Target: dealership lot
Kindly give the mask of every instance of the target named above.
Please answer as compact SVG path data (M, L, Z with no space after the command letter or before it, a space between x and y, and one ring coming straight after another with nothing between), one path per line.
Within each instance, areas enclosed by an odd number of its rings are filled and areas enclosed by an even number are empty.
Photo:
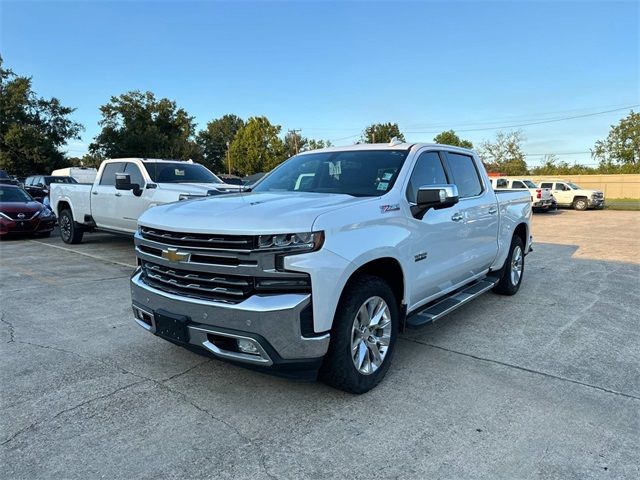
M640 332L637 312L640 301L640 212L562 210L533 216L535 251L528 257L524 283L515 298L487 294L436 323L402 335L392 367L384 382L370 393L355 397L317 383L298 383L258 373L199 356L150 335L132 322L128 281L135 262L131 239L90 233L81 245L67 246L57 238L0 242L2 304L1 351L0 456L5 478L134 478L276 478L373 476L380 478L638 478L640 447Z

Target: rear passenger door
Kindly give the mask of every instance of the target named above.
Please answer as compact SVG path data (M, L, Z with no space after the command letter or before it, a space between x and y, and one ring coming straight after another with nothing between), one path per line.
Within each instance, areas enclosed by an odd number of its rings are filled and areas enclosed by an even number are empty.
M481 274L488 269L495 259L498 249L497 241L499 224L498 208L495 193L485 185L474 158L470 155L447 151L445 155L448 169L458 189L460 198L459 203L450 209L452 215L464 226L463 233L460 239L462 253L459 259L468 278Z
M91 214L97 226L103 228L116 230L121 229L118 222L119 210L119 199L116 195L115 180L116 173L123 173L124 165L122 162L112 162L106 164L102 172L98 185L94 185L91 196ZM81 221L84 219L77 219Z

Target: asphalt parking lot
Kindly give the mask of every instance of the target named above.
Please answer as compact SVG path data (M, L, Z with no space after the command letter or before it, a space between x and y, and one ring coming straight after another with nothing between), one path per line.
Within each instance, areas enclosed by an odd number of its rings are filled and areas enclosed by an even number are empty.
M4 478L358 478L640 478L640 467L640 212L598 211L564 211L533 216L535 252L528 257L523 286L515 298L487 294L436 323L403 335L387 378L379 387L361 397L345 394L318 383L294 382L250 371L188 352L145 332L132 321L128 281L134 262L132 240L104 234L87 234L82 245L66 246L57 238L0 242L1 325L0 460Z

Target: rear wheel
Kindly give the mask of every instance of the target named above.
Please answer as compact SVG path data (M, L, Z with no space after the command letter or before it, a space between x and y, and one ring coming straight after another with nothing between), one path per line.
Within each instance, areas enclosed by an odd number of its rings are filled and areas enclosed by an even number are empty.
M521 284L524 271L524 261L525 261L523 240L515 234L511 242L509 254L506 260L502 275L499 281L493 289L493 292L503 295L514 295L519 289Z
M586 198L578 198L574 200L574 204L573 205L575 210L583 211L588 209L588 202Z
M344 291L335 316L329 349L320 372L320 378L329 385L348 392L359 394L367 392L378 384L384 377L390 365L398 329L399 313L396 299L389 285L380 278L372 276L362 276L351 282Z
M60 234L63 241L68 244L76 244L81 242L83 237L83 230L74 220L70 210L66 209L61 212L59 220Z

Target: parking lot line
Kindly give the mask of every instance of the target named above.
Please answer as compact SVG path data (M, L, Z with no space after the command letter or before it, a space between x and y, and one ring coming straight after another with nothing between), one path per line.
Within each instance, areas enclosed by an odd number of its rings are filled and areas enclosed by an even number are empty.
M78 251L73 249L51 244L36 240L29 240L32 242L47 246L48 247L54 248L76 254L88 257L93 259L102 261L130 268L135 268L135 265L130 264L102 257L97 256L83 252Z

